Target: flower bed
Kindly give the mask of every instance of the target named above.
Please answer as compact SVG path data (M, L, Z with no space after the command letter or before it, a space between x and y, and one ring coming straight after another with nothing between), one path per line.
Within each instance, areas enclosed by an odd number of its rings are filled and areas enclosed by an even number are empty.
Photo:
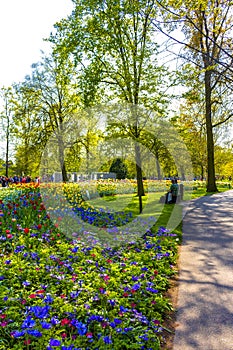
M169 285L169 277L173 275L177 249L177 237L162 228L156 233L150 230L139 240L117 247L102 247L98 245L88 245L78 237L70 240L59 228L59 217L56 223L52 223L43 203L39 189L21 187L20 191L13 190L0 201L0 265L0 349L10 350L17 349L49 350L54 349L70 350L79 349L113 349L117 350L132 349L159 349L165 313L171 308L169 301L163 296Z

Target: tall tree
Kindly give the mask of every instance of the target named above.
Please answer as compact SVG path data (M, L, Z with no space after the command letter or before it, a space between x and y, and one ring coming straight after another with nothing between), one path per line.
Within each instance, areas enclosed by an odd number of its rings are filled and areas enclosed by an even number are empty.
M188 1L180 2L171 1L165 2L156 1L161 8L163 13L168 21L170 20L170 32L163 29L158 21L154 21L155 26L177 43L185 45L186 53L181 56L199 68L199 79L204 83L205 109L206 138L207 150L207 191L212 192L217 192L215 180L214 153L214 141L213 128L223 123L233 116L232 112L220 119L217 123L213 124L213 114L216 107L215 100L215 92L217 88L223 84L226 84L229 79L232 81L232 65L233 57L232 34L232 2L228 0L197 0L193 2ZM185 35L185 40L180 39L171 32L177 27L181 29Z
M28 175L37 176L43 148L45 145L46 137L43 131L44 123L41 117L38 100L39 96L37 92L30 86L28 86L27 78L24 82L13 85L14 91L14 126L13 130L14 134L17 139L16 152L15 156L17 169L20 175Z
M2 123L2 132L4 133L3 137L5 140L5 176L8 177L9 169L10 161L9 163L9 158L10 140L12 135L11 130L12 132L13 120L13 95L11 87L7 88L3 87L0 92L2 100L3 100L3 109L0 114L1 119Z
M154 0L131 1L127 0L121 1L73 0L75 7L71 16L56 25L57 32L50 39L55 45L56 50L63 55L73 55L75 61L82 67L85 78L86 95L93 90L93 85L103 89L105 86L105 96L108 100L114 98L123 103L128 103L135 106L142 104L160 112L165 101L162 79L162 70L158 65L156 61L157 46L153 28L151 24L151 18L155 16ZM135 147L135 154L140 212L142 208L142 197L144 193L141 164L141 157L139 143ZM129 136L139 141L139 117L134 114L133 123L129 126L130 132Z
M33 65L32 75L27 84L38 93L38 106L40 110L41 117L44 121L44 131L48 140L50 136L54 138L54 142L56 142L60 167L62 174L62 178L64 182L68 181L67 171L65 161L65 152L68 146L65 136L69 133L69 128L74 125L69 125L69 119L73 117L77 113L80 100L77 93L77 84L75 70L74 66L70 60L66 60L62 57L55 54L43 57L42 61Z

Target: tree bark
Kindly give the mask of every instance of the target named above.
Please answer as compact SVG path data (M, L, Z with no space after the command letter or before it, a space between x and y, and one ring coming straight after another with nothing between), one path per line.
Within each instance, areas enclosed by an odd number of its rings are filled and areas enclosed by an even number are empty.
M58 138L58 145L59 157L59 161L62 174L62 180L63 182L67 182L68 181L68 177L65 164L64 147L64 143L61 135L59 135Z
M211 72L210 70L206 70L205 75L205 115L206 119L207 151L207 170L208 168L207 175L207 192L218 192L215 180L215 176L214 155L214 149L213 130L212 123L211 102Z
M137 142L135 145L136 169L137 181L137 195L139 198L139 212L142 213L142 196L145 196L144 190L142 173L141 164L141 155L140 146Z

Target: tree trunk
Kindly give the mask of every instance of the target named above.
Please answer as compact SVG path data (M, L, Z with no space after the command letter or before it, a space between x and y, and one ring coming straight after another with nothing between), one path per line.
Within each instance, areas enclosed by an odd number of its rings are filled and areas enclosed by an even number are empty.
M5 157L6 164L5 175L8 179L9 167L9 145L10 129L10 118L8 114L8 100L6 99L5 109L7 121L6 136L6 159Z
M218 192L215 180L215 175L214 154L214 150L213 129L212 125L211 104L211 72L210 70L206 70L205 75L205 93L206 115L206 121L207 143L207 192Z
M161 180L162 176L161 178L161 171L158 157L158 153L156 151L156 166L158 178L158 180Z
M135 149L136 167L137 185L137 195L139 198L139 212L142 213L142 196L145 196L144 190L142 173L141 164L141 155L140 146L137 142L135 145Z
M9 160L9 126L7 126L6 141L6 168L5 175L8 179Z
M59 135L58 138L58 143L59 157L59 161L62 174L62 180L63 182L67 182L68 181L68 177L65 164L64 149L64 143L62 138L63 137Z

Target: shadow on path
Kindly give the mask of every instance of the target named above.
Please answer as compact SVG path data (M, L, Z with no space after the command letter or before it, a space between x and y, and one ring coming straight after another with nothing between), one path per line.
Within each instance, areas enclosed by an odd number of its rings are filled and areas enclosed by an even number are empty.
M233 350L233 191L227 191L227 192L210 196L203 197L196 200L190 201L188 208L183 209L187 211L183 221L183 241L180 256L180 265L179 288L177 311L177 324L173 348L175 350Z

